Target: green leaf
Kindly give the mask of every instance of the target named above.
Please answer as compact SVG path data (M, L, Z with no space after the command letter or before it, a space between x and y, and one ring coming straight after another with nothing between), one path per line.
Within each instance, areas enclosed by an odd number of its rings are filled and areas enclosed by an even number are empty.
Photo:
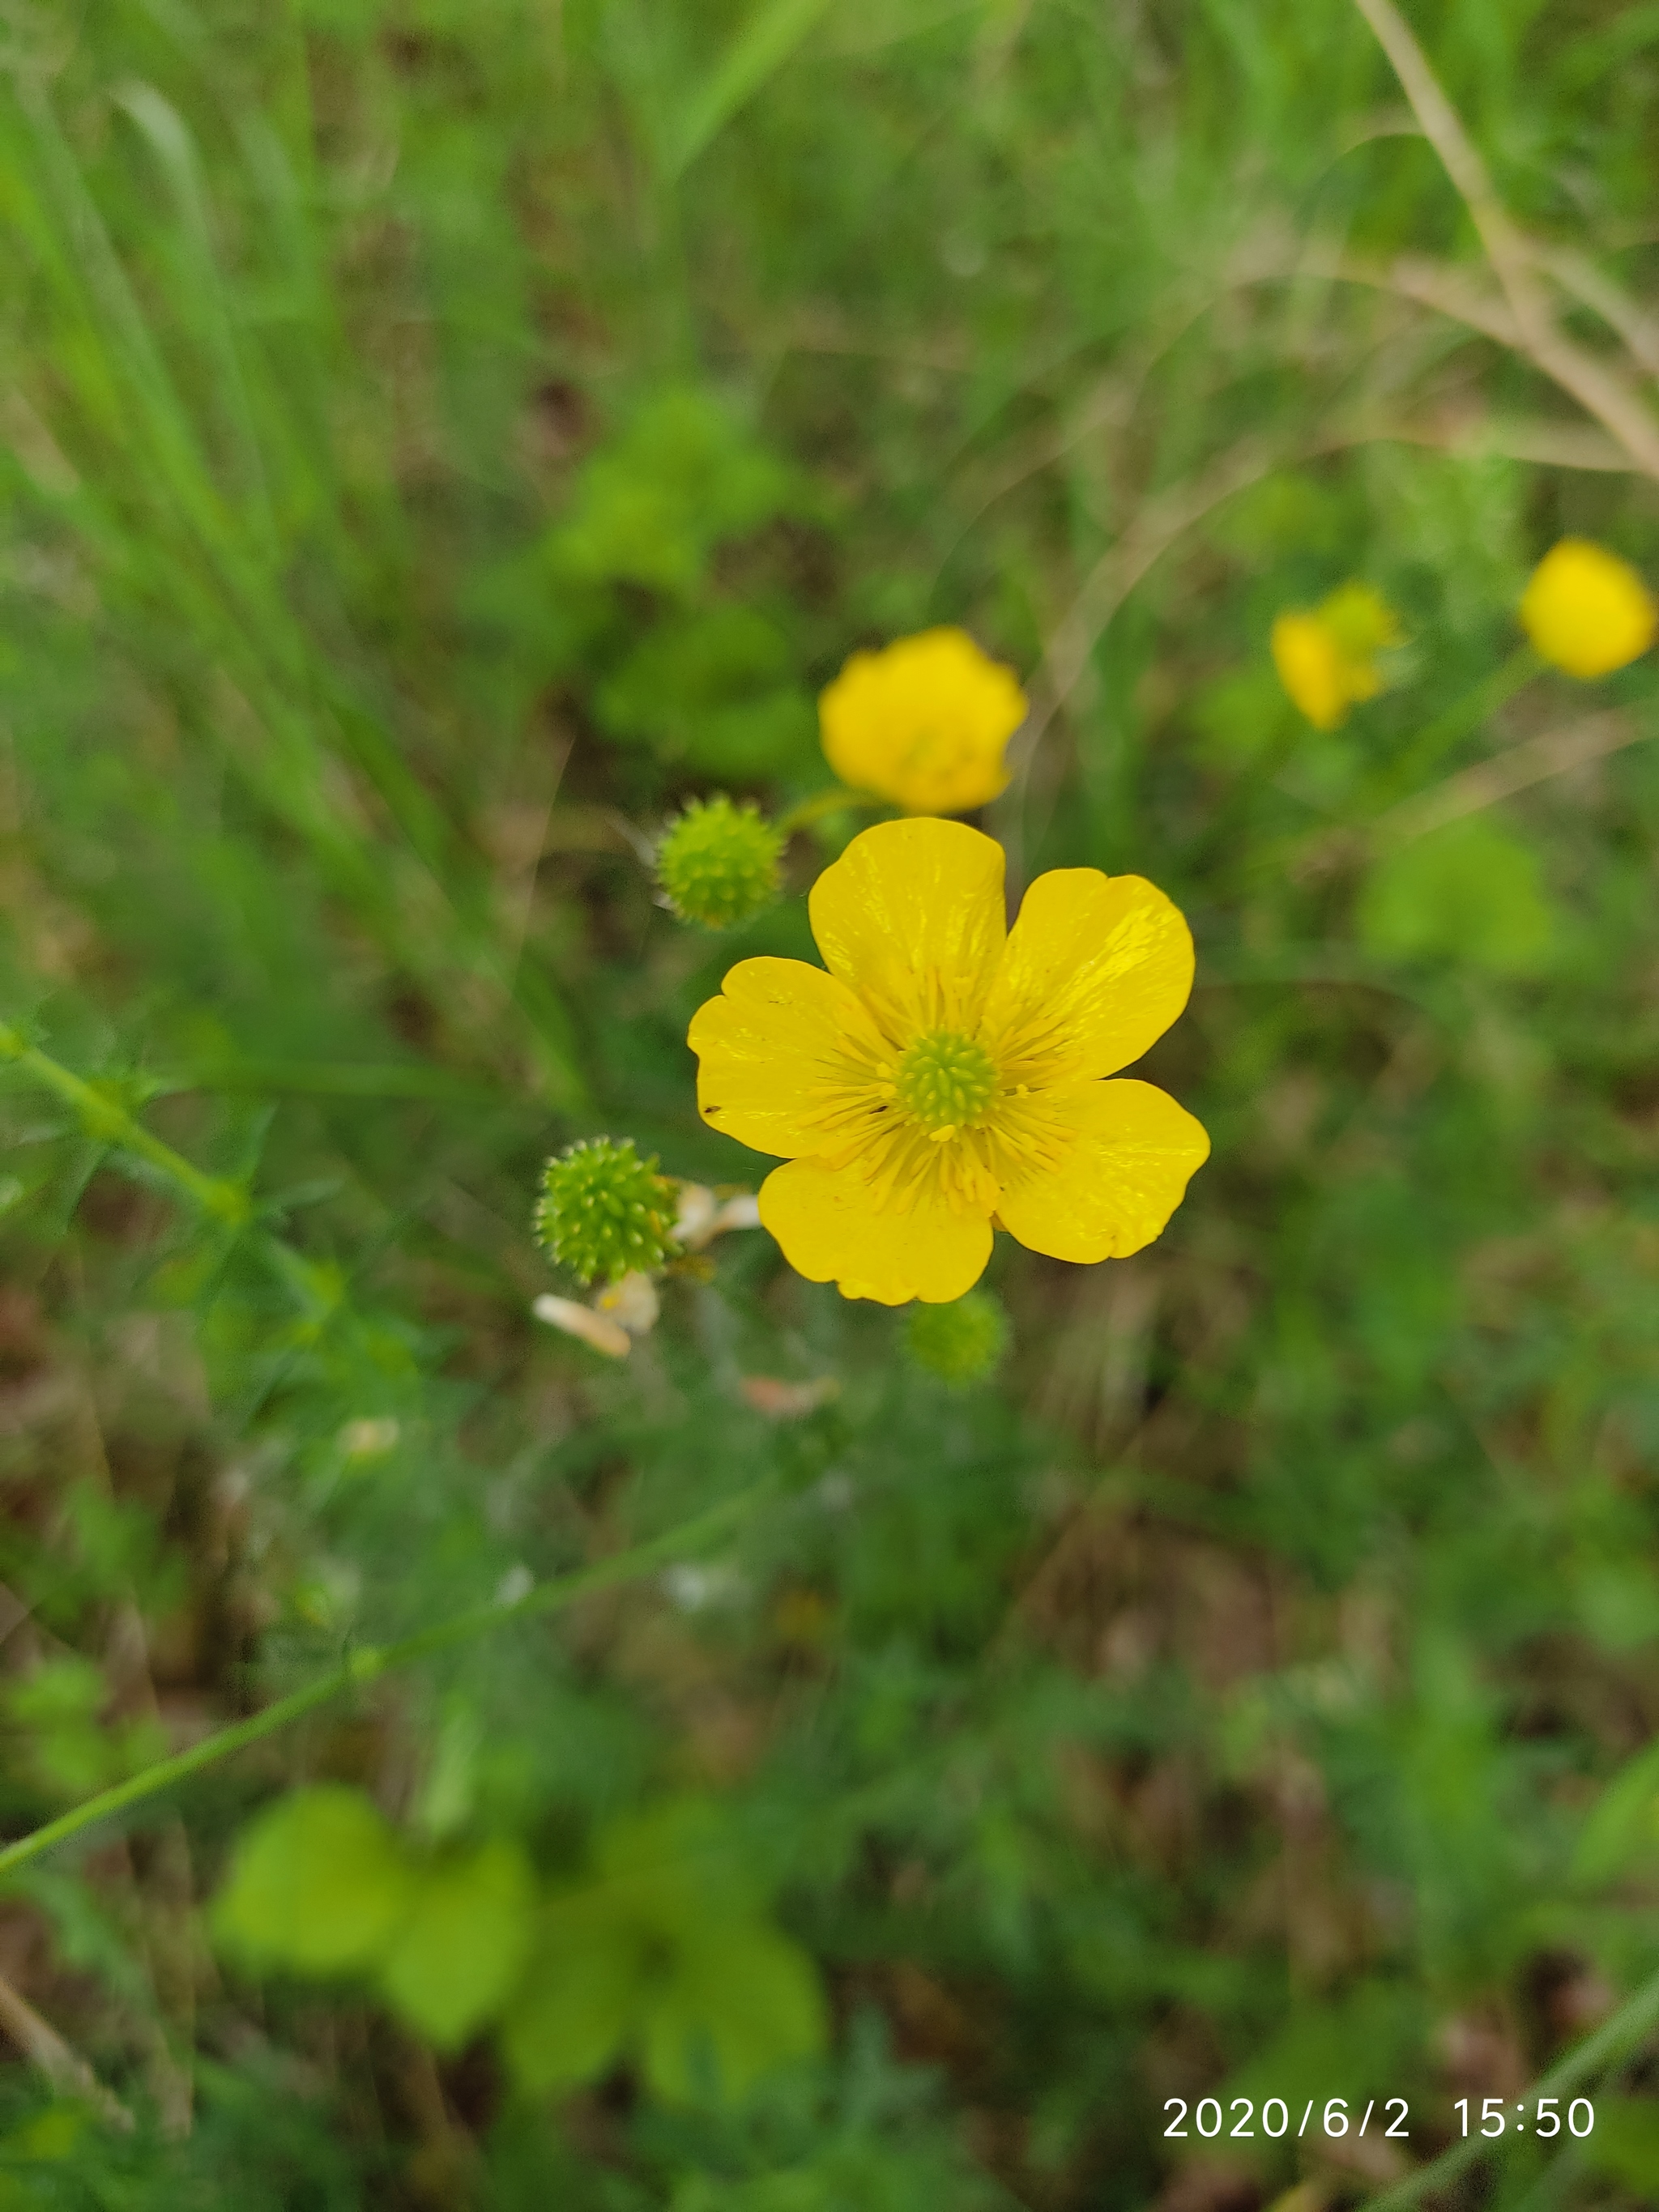
M102 1668L85 1656L72 1653L44 1661L29 1674L6 1686L3 1700L8 1717L22 1726L47 1730L92 1719L105 1703L109 1692Z
M665 620L652 630L598 692L596 718L609 735L648 744L658 752L714 775L738 778L763 775L794 756L811 757L816 729L810 700L794 682L787 642L773 625L747 606L726 603Z
M1617 1878L1635 1861L1659 1854L1659 1741L1653 1742L1626 1763L1611 1779L1589 1812L1577 1840L1572 1861L1572 1874L1578 1882L1595 1886Z
M1228 2080L1224 2098L1243 2094L1257 2101L1278 2095L1298 2106L1309 2099L1319 2103L1332 2096L1361 2099L1389 2067L1403 2066L1422 2031L1424 2007L1419 1995L1398 1983L1373 1980L1362 1983L1336 2002L1304 2005L1294 2010L1276 2035Z
M501 2025L502 2051L521 2087L536 2094L592 2080L613 2062L630 2029L647 1986L648 1950L637 1921L599 1894L592 1893L554 1899L544 1911L535 1964Z
M760 2176L736 2186L700 2173L688 2178L676 2192L670 2212L841 2212L849 2201L828 2173L816 2169L796 2168Z
M1383 855L1364 887L1358 915L1359 934L1367 949L1385 957L1407 959L1443 958L1465 961L1498 974L1522 975L1537 972L1546 963L1556 934L1556 915L1542 886L1537 858L1530 846L1482 815L1443 825Z
M632 582L682 598L699 585L714 546L750 532L794 502L797 489L793 474L755 442L724 406L704 392L680 386L656 393L621 435L591 457L579 480L570 513L550 539L549 555L556 578L567 584Z
M1648 2200L1659 2191L1659 2102L1650 2099L1598 2098L1595 2103L1595 2124L1590 2136L1581 2144L1579 2155L1590 2168L1607 2175Z
M759 2078L773 2069L815 2056L824 2045L826 2026L823 1994L815 1966L801 1948L763 1923L733 1923L687 1928L670 1975L648 2007L643 2023L643 2057L647 2079L656 2094L676 2102L699 2100L706 2090L724 2100L739 2100Z
M370 1965L385 1949L410 1906L413 1880L398 1838L363 1793L340 1785L323 1785L295 1792L268 1809L238 1838L227 1883L215 1903L212 1924L220 1942L253 1966L286 1966L306 1974L327 1975Z
M48 2107L0 2141L0 2153L9 2164L58 2164L76 2155L92 2124L92 2114L82 2105L58 2104ZM32 2203L41 2201L31 2195L27 2200Z
M0 1711L21 1735L14 1753L18 1765L39 1788L53 1797L72 1799L84 1796L167 1753L165 1738L152 1720L140 1718L113 1725L98 1718L110 1692L102 1669L79 1654L49 1658L0 1693Z
M674 1797L645 1812L612 1822L599 1838L595 1856L603 1887L616 1898L618 1910L630 1912L658 1936L673 1941L708 1923L753 1918L763 1902L718 1809L701 1796Z
M763 2071L821 2050L825 2033L823 2000L813 1961L761 1917L762 1899L717 1809L701 1798L686 1796L611 1824L597 1840L595 1879L553 1899L544 1911L536 1964L503 2022L503 2050L519 2081L536 2092L594 2079L630 2045L640 2045L647 2078L657 2094L682 2101L740 2097Z
M1293 711L1272 667L1252 666L1229 672L1192 690L1183 709L1202 746L1205 757L1234 774L1249 769L1275 747L1282 751L1285 732L1294 728Z
M744 25L709 75L690 93L669 132L664 167L670 179L680 174L726 124L789 58L825 11L830 0L767 0Z
M441 1863L417 1876L408 1915L380 1967L380 1984L392 2003L414 2028L441 2048L456 2048L502 2004L521 1974L532 1928L534 1898L532 1874L521 1851L511 1843L495 1842L463 1857Z

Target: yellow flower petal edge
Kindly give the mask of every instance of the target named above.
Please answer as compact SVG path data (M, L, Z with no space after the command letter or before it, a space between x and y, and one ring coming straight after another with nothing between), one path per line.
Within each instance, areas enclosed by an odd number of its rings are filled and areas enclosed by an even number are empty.
M839 860L820 872L808 899L813 935L831 973L857 994L890 1034L913 1027L975 1028L1006 943L1003 850L994 841L963 823L921 819L883 824L854 838Z
M1160 1234L1210 1147L1201 1126L1160 1090L1138 1080L1103 1080L1140 1055L1181 1013L1191 988L1194 952L1185 921L1165 896L1143 879L1084 869L1056 871L1033 883L1012 932L1003 925L1003 855L995 842L959 823L919 818L866 830L820 878L810 903L814 932L831 972L783 959L741 962L691 1024L703 1119L758 1149L787 1157L760 1192L760 1217L799 1273L882 1304L954 1301L979 1279L999 1224L1036 1251L1086 1264L1138 1250Z
M1138 1252L1161 1235L1194 1171L1209 1157L1209 1139L1198 1121L1163 1091L1136 1079L1091 1084L1066 1101L1065 1111L1076 1135L1072 1152L1058 1172L1027 1178L1006 1193L1000 1207L1000 1223L1029 1248L1068 1261L1092 1263Z
M937 1191L924 1192L907 1211L878 1211L872 1207L867 1181L856 1161L837 1170L820 1161L797 1159L774 1171L761 1187L759 1206L762 1224L773 1235L798 1273L816 1282L836 1281L844 1296L896 1305L915 1300L935 1304L954 1303L977 1282L990 1256L994 1234L987 1215L953 1209Z
M1595 680L1629 665L1649 649L1656 633L1656 599L1637 571L1622 559L1590 541L1569 538L1557 544L1538 565L1520 604L1521 619L1535 649L1545 660L1578 680Z
M1165 895L1139 876L1109 878L1096 869L1053 871L1032 883L1010 936L986 1008L985 1035L998 1060L1027 1062L1026 1079L1045 1087L1112 1074L1139 1059L1180 1015L1190 994L1194 963L1192 938L1183 916Z
M878 651L855 653L819 697L821 739L828 762L844 783L890 800L914 815L949 816L969 811L1000 794L1009 781L1002 759L1008 741L1025 718L1029 704L1012 670L989 658L965 632L947 626L902 639Z
M693 1020L687 1041L699 1057L699 1107L704 1121L756 1150L787 1158L823 1151L823 1097L846 1063L854 1065L873 1047L876 1036L856 996L837 980L804 962L760 957L742 962L727 973L720 995L705 1003Z

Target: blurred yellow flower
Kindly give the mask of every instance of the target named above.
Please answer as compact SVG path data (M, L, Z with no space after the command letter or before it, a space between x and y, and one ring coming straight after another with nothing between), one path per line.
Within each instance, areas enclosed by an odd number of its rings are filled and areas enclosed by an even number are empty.
M1345 722L1352 706L1378 695L1384 682L1376 663L1378 654L1401 643L1403 635L1393 610L1374 587L1355 580L1340 587L1313 610L1288 610L1275 618L1270 637L1271 650L1282 685L1295 705L1319 730L1334 730Z
M759 1193L760 1218L801 1275L887 1304L957 1300L978 1279L1000 1225L1035 1251L1085 1264L1134 1252L1158 1236L1210 1147L1201 1126L1162 1091L1139 1080L1103 1080L1139 1057L1182 1011L1194 975L1192 938L1176 907L1146 880L1083 868L1051 872L1032 884L1012 930L1006 925L1001 847L964 824L920 818L868 829L819 878L809 898L812 930L829 969L767 957L738 963L690 1024L703 1119L757 1150L785 1157Z
M849 787L888 799L913 814L947 815L963 813L997 796L1009 781L1002 757L1007 743L1025 717L1029 704L1012 670L991 659L959 628L939 628L902 639L877 652L856 652L819 698L823 750L837 775Z
M1626 665L1647 651L1656 635L1656 600L1636 570L1620 558L1589 541L1570 538L1559 542L1538 565L1520 604L1521 619L1539 655L1565 672L1583 680L1594 680Z

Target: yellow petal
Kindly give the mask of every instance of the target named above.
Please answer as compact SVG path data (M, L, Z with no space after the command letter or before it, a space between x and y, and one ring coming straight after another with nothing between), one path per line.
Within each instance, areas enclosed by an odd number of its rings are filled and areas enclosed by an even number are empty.
M844 782L888 798L915 814L949 815L965 811L999 794L1009 781L1002 763L1006 743L1025 717L1028 703L1011 669L989 659L964 631L941 627L898 641L879 652L854 653L819 698L821 732L826 757Z
M793 1268L811 1281L836 1280L843 1295L896 1306L915 1299L948 1304L975 1284L991 1253L994 1232L986 1216L960 1212L921 1195L907 1212L876 1212L868 1185L855 1167L832 1169L819 1161L799 1158L772 1172L761 1188L759 1204L762 1223L776 1239Z
M1626 562L1592 542L1568 538L1557 544L1538 565L1522 600L1520 612L1533 645L1542 658L1580 680L1594 680L1625 666L1647 651L1656 634L1656 603L1639 574Z
M1028 1248L1054 1257L1085 1264L1130 1255L1152 1242L1162 1231L1210 1149L1207 1135L1196 1120L1159 1089L1137 1080L1091 1084L1065 1100L1065 1115L1076 1131L1074 1145L1060 1170L1031 1177L1006 1191L998 1206L998 1220Z
M1104 1077L1137 1060L1179 1016L1189 996L1194 966L1192 937L1182 913L1164 893L1139 876L1109 877L1096 869L1053 871L1037 878L1026 894L986 1010L981 1040L1003 1068L1005 1082L1030 1082L1034 1087Z
M1270 635L1271 651L1283 689L1310 722L1321 730L1334 730L1346 720L1353 700L1347 663L1339 641L1328 625L1316 614L1296 611L1281 613L1273 623Z
M963 823L920 818L877 825L854 838L841 859L822 872L809 896L812 932L830 969L859 994L900 1048L916 1034L940 1028L973 1034L1006 939L1002 847Z
M826 1142L821 1116L847 1079L846 1051L850 1038L862 1033L871 1052L881 1047L853 994L830 975L803 962L762 957L738 963L726 976L721 994L698 1009L687 1039L699 1058L699 1112L708 1125L761 1152L787 1157L823 1151Z

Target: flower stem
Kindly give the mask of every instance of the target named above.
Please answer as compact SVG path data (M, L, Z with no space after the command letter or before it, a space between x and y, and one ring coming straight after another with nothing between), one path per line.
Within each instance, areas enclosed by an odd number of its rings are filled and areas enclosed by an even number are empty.
M14 1063L74 1109L88 1134L97 1141L118 1147L144 1160L167 1177L207 1214L232 1227L241 1226L252 1215L252 1200L245 1186L205 1174L142 1126L117 1100L78 1076L33 1045L15 1028L0 1024L0 1060Z
M1659 1972L1644 1982L1605 2022L1567 2054L1518 2100L1522 2104L1535 2103L1536 2099L1564 2096L1597 2075L1628 2053L1659 2024ZM1475 2161L1508 2142L1508 2136L1489 2139L1476 2134L1455 2142L1440 2155L1377 2196L1363 2200L1362 2212L1405 2212L1425 2194L1443 2191Z
M216 1732L182 1752L156 1762L0 1850L0 1880L98 1823L143 1802L390 1670L528 1616L562 1611L588 1594L629 1581L697 1549L738 1525L773 1490L763 1481L669 1530L583 1569L548 1579L510 1603L485 1602L390 1644L360 1647L332 1671L252 1716Z
M255 1202L245 1185L207 1175L146 1129L118 1102L28 1042L16 1028L0 1023L0 1066L10 1061L74 1109L88 1134L96 1141L142 1160L163 1176L210 1218L232 1231L272 1274L313 1323L325 1323L340 1302L339 1289L281 1238L254 1224Z
M385 1672L529 1614L560 1610L587 1593L644 1573L739 1522L769 1488L762 1484L665 1533L588 1568L540 1583L512 1604L485 1603L389 1644L360 1648L330 1674L87 1801L0 1850L0 1878L84 1830L171 1787ZM207 1175L144 1128L121 1104L33 1046L14 1026L0 1024L0 1065L9 1060L73 1108L90 1135L155 1168L206 1214L235 1231L246 1229L254 1212L246 1188ZM325 1320L331 1302L328 1289L302 1256L268 1232L256 1232L253 1240L260 1255L313 1317Z
M885 803L877 797L833 786L803 800L781 816L774 825L780 835L786 837L823 817L843 811L868 810Z
M1522 646L1510 658L1427 725L1378 779L1373 793L1380 811L1415 793L1460 739L1480 726L1503 704L1540 673L1544 665L1529 644Z

